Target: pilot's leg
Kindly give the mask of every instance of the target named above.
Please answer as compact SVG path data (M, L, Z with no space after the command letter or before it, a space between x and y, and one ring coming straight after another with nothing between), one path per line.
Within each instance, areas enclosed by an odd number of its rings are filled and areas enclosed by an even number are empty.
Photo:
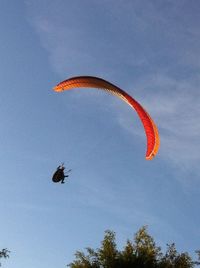
M61 182L62 184L66 182L64 182L65 176L63 176L63 179L62 177Z

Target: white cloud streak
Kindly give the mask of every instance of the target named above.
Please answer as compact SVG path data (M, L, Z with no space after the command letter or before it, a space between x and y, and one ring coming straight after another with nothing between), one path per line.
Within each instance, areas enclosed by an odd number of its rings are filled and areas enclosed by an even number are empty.
M154 119L159 128L161 142L160 155L164 158L169 160L183 170L193 169L199 172L199 163L200 159L199 152L199 143L200 123L199 119L200 115L200 93L198 90L198 86L200 83L200 78L196 77L192 79L179 80L162 74L158 74L156 75L148 76L140 81L135 85L137 96L141 103L143 103ZM121 124L127 127L130 131L134 132L136 131L131 125L131 117L127 112L126 116L122 115L120 119ZM151 94L153 90L155 93ZM137 134L139 134L137 129Z
M160 130L161 142L160 156L170 161L184 170L191 169L199 171L198 164L200 159L199 155L200 111L199 93L200 77L197 73L200 63L200 56L199 36L196 24L198 17L189 10L185 17L181 17L187 6L187 1L166 1L164 5L150 1L127 1L125 6L123 1L103 1L99 4L92 1L76 1L67 8L66 2L61 0L49 5L44 0L40 6L38 1L26 1L29 20L38 34L43 47L48 51L51 65L58 74L67 76L83 74L89 74L102 76L106 79L117 80L126 88L132 88L129 84L134 82L134 96L145 106L155 120ZM120 125L140 136L139 131L134 129L131 124L131 114L122 108L122 113L119 117ZM128 78L130 82L126 83Z

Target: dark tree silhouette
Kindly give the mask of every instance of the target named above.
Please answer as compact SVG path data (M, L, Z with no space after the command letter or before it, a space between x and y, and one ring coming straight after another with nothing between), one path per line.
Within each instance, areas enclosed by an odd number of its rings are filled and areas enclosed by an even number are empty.
M3 258L8 258L9 256L10 251L5 248L6 249L2 249L0 252L0 259ZM1 263L0 261L0 265L1 267Z
M123 250L119 251L117 248L115 241L115 233L109 230L106 231L103 241L101 243L101 247L95 250L91 248L86 248L87 254L79 251L75 252L75 260L67 266L71 268L193 268L197 265L200 265L199 261L193 261L187 252L182 253L178 253L176 249L174 244L167 245L167 249L165 253L162 253L161 248L156 246L154 239L149 235L147 231L147 227L142 227L135 235L133 241L128 240ZM198 259L200 260L200 251L197 251Z

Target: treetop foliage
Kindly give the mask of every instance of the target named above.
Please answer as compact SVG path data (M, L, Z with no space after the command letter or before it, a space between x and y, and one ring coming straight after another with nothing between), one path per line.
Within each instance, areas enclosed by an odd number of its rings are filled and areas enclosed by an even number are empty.
M9 250L5 248L6 249L2 249L0 252L0 259L3 258L8 258L9 256L10 251ZM0 261L0 265L1 267L1 263Z
M133 241L127 240L126 244L122 250L118 250L115 240L115 232L109 230L105 231L105 235L100 247L95 250L91 248L86 248L87 253L82 252L78 251L75 254L75 260L67 266L71 268L193 268L197 265L200 265L200 251L196 252L198 256L199 261L194 262L187 252L182 253L178 253L174 243L170 244L167 244L167 248L165 253L162 252L160 247L157 247L155 242L153 238L148 234L146 225L138 230L134 237Z

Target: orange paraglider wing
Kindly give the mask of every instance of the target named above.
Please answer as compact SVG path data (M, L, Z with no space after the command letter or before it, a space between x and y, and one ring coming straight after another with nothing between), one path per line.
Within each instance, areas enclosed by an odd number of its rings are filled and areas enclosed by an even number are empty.
M128 94L120 88L105 80L97 77L87 76L81 76L77 77L74 77L63 81L53 88L56 92L60 92L65 90L69 90L75 88L96 88L104 90L109 92L112 94L117 96L123 100L133 108L135 109L144 127L147 139L147 143L146 160L150 160L157 154L159 147L160 142L159 137L158 129L153 120L150 116L140 104Z

